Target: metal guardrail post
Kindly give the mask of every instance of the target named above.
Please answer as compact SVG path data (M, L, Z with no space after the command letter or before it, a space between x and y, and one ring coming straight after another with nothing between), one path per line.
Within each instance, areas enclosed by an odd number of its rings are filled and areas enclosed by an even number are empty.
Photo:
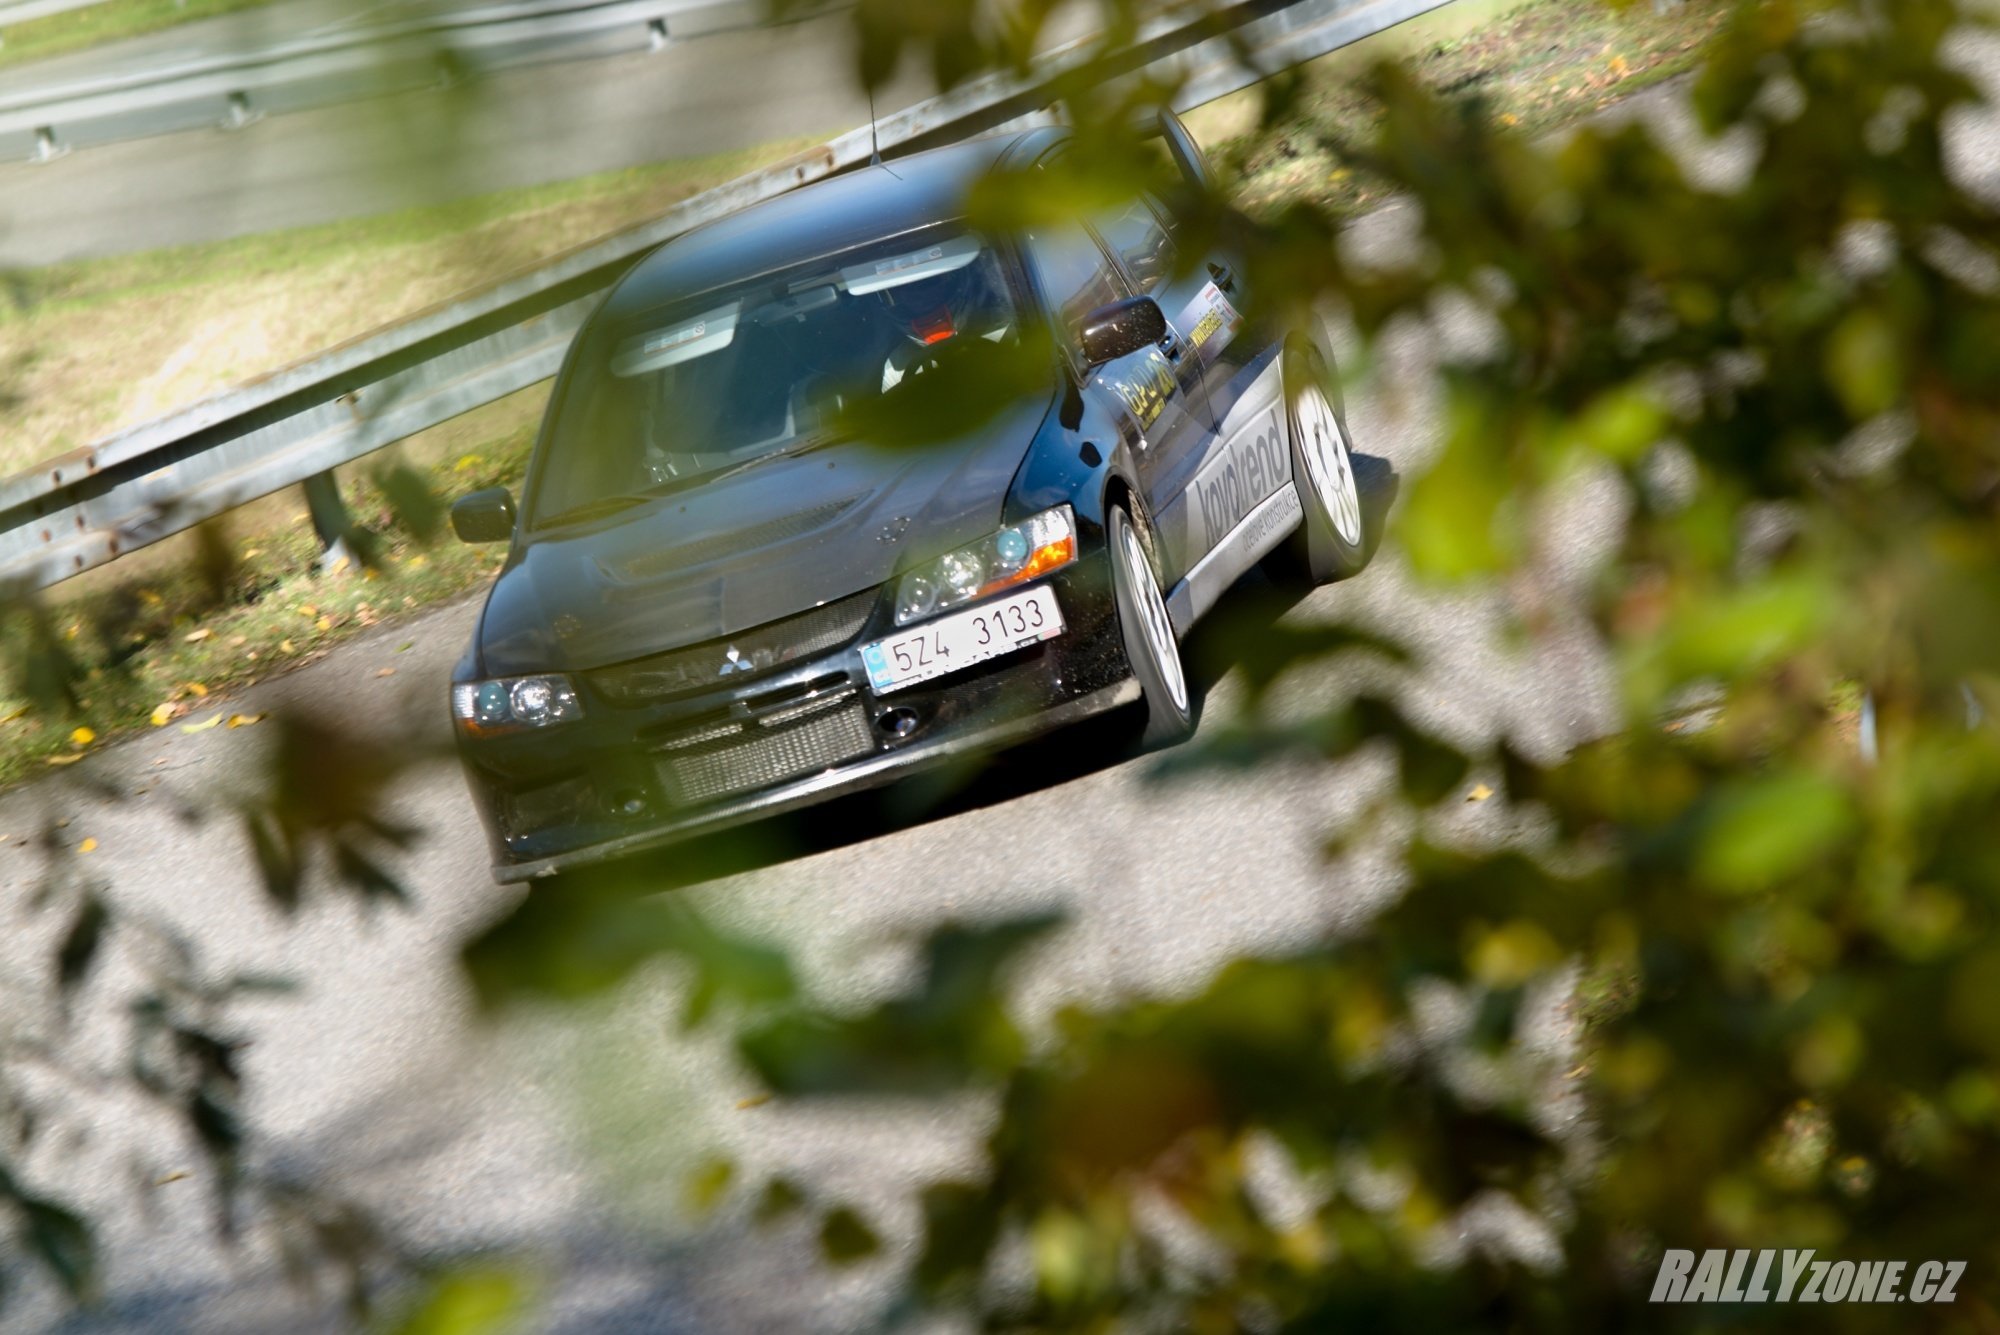
M227 113L220 126L225 129L241 129L263 118L263 112L252 107L248 94L243 92L232 92L227 98Z
M653 19L648 25L649 51L658 52L667 48L672 42L668 21L665 17Z
M40 126L35 129L35 148L31 161L38 163L46 163L66 155L71 149L59 141L52 126Z
M349 537L354 531L354 522L340 494L334 473L330 470L307 478L302 484L311 521L323 550L316 566L323 571L339 568L342 561L351 563L353 555Z

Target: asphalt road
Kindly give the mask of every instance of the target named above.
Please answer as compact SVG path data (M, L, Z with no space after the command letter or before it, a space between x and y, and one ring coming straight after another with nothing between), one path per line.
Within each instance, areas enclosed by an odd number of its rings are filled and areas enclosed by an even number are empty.
M647 969L598 1003L476 1024L454 962L457 946L520 893L494 888L464 791L448 767L414 772L395 794L396 813L429 832L405 865L414 906L370 912L321 894L289 920L261 900L241 832L227 819L189 820L189 810L256 781L253 756L269 730L163 731L114 748L33 788L0 796L0 876L19 891L38 867L27 836L60 813L59 858L85 859L120 903L197 939L211 970L283 971L301 983L297 995L239 1006L258 1160L361 1200L400 1237L433 1250L498 1249L542 1257L546 1329L565 1331L867 1330L915 1232L911 1188L968 1162L989 1110L874 1104L739 1107L754 1090L716 1041L672 1030L683 979L670 965ZM1398 858L1410 821L1370 811L1393 774L1383 754L1149 784L1149 761L1109 759L1081 732L1012 755L971 794L931 818L904 822L846 806L820 821L817 848L683 891L727 926L786 942L823 996L857 1005L908 977L913 936L937 921L1060 905L1072 922L1014 978L1016 1005L1032 1025L1060 1006L1195 989L1226 958L1358 931L1399 892ZM1597 644L1576 628L1525 645L1507 632L1516 597L1561 614L1619 528L1617 486L1585 479L1544 516L1535 568L1510 583L1440 592L1412 582L1392 540L1363 576L1308 595L1287 616L1355 618L1394 633L1419 653L1409 671L1361 670L1290 682L1278 707L1296 712L1385 677L1419 719L1469 745L1503 736L1544 755L1613 725L1609 669ZM262 1240L232 1258L209 1242L199 1179L158 1183L186 1160L141 1111L98 1099L81 1113L88 1140L45 1142L31 1170L89 1184L90 1204L113 1220L109 1303L94 1315L59 1322L45 1292L29 1291L7 1315L27 1329L238 1332L337 1328L338 1316L286 1289ZM314 705L389 738L442 737L443 680L474 615L465 603L386 629L219 709ZM781 1171L826 1197L852 1200L892 1243L886 1257L836 1274L817 1269L805 1224L754 1233L734 1206L699 1231L681 1221L687 1170L718 1147L740 1158L748 1180ZM1436 446L1430 341L1411 333L1392 340L1375 379L1350 393L1350 420L1380 507ZM1532 820L1497 800L1456 805L1430 834L1469 842L1532 837ZM93 1041L108 1044L133 966L99 976L84 999ZM18 892L0 904L0 962L19 969L36 939ZM1992 182L2000 137L1983 124L1962 126L1960 169ZM1347 245L1393 245L1410 216L1394 205L1357 226ZM1202 677L1208 730L1226 716L1242 685L1229 669ZM1194 652L1227 663L1232 645L1199 633ZM1670 93L1627 112L1676 120ZM1331 864L1319 850L1342 830L1360 836ZM1991 43L1973 52L1989 78L2000 66ZM1742 159L1724 149L1710 163L1718 179Z
M208 129L87 147L48 163L0 162L0 267L25 267L308 225L679 158L738 150L792 137L833 135L867 122L868 103L855 85L849 21L835 13L779 27L718 32L672 44L661 52L616 55L511 69L449 89L432 89L268 117L239 130ZM878 103L884 112L926 98L933 88L922 72L909 67L883 91ZM120 65L134 57L113 51L94 59ZM325 0L302 12L317 20Z
M736 1106L754 1090L713 1040L671 1035L679 977L670 966L648 970L601 1004L478 1027L452 960L458 942L514 899L488 880L483 846L459 778L446 767L420 771L397 794L395 813L429 832L406 866L415 907L372 913L322 896L290 923L262 903L240 831L225 818L189 825L182 812L254 781L258 728L185 734L171 727L0 801L0 875L19 885L40 855L22 847L47 812L62 811L64 858L87 858L121 903L169 921L199 942L212 968L286 972L303 985L294 997L246 1006L251 1122L269 1160L367 1202L403 1236L433 1248L520 1248L553 1258L552 1330L837 1330L869 1327L889 1266L877 1263L831 1279L812 1268L811 1233L796 1225L762 1237L729 1223L693 1236L675 1222L684 1172L712 1146L858 1204L890 1238L908 1243L910 1189L962 1160L982 1124L980 1108ZM730 927L787 942L823 995L856 1004L905 978L913 935L935 921L1061 906L1073 922L1017 980L1022 1014L1043 1017L1062 1005L1196 988L1226 958L1358 929L1397 891L1401 822L1370 830L1337 864L1321 862L1325 837L1358 821L1394 774L1382 754L1334 766L1304 763L1153 787L1145 758L1116 762L1101 731L1087 729L1017 753L941 816L904 823L858 803L817 821L818 850L685 891ZM1391 546L1362 577L1309 595L1290 617L1358 616L1408 639L1424 659L1399 687L1419 716L1466 743L1506 735L1542 754L1609 726L1609 695L1600 656L1576 636L1525 654L1510 642L1502 589L1441 595L1414 588ZM203 1240L199 1182L128 1188L119 1169L144 1124L138 1117L101 1124L108 1140L84 1151L117 1219L111 1305L77 1330L296 1330L302 1310L266 1269L229 1262ZM365 729L442 740L442 682L476 611L467 602L385 630L217 708L336 707ZM1377 513L1433 441L1420 343L1399 348L1394 382L1351 403ZM1587 494L1558 528L1542 596L1572 580L1611 533L1617 507ZM1517 818L1497 802L1466 805L1449 823L1466 838L1508 837ZM1207 729L1217 725L1240 686L1228 672L1206 679ZM1300 685L1288 708L1359 685L1346 677ZM150 1225L117 1193L136 1190L161 1212ZM1194 650L1227 658L1230 646L1206 635ZM96 984L99 1006L119 990L115 975Z

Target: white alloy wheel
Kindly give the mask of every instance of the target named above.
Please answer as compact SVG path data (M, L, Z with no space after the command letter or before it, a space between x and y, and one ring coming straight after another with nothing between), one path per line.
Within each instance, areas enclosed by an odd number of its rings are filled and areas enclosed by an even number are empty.
M1340 538L1351 547L1360 547L1364 535L1358 489L1345 435L1323 390L1316 385L1308 385L1300 393L1296 407L1296 424L1301 436L1298 449L1309 481Z
M1118 525L1117 535L1123 564L1129 581L1140 631L1146 642L1153 665L1175 709L1184 712L1188 707L1188 691L1176 637L1156 579L1133 525L1128 522Z

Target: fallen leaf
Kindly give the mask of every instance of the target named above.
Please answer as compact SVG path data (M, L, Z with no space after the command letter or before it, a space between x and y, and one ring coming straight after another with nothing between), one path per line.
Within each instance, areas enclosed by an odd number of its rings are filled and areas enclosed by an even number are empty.
M338 575L347 571L351 565L351 559L343 555L328 567L328 574Z
M253 725L263 720L267 716L262 713L246 715L247 714L236 713L229 716L226 725L231 729Z
M295 652L293 642L288 639L283 639L279 647L280 651L288 654Z
M72 641L78 638L81 628L80 623L73 623L67 629L65 633L65 638Z
M408 567L412 569L419 568L427 563L427 558L422 552L411 556L407 563Z
M249 560L262 555L262 548L249 548L243 554L242 560Z
M398 647L397 652L400 653L406 652L415 646L413 641L406 641Z
M1471 803L1482 802L1493 796L1494 790L1489 786L1483 783L1479 783L1474 786L1469 793L1466 800Z
M163 597L155 591L150 589L141 589L138 595L145 606L152 608L157 608L163 605L164 601Z
M183 684L184 690L196 698L206 698L209 693L208 689L203 683L190 681Z
M298 609L303 616L310 618L317 616L318 612L317 606L312 604L304 604Z
M80 854L87 854L94 851L98 846L98 841L93 837L87 837L78 844L76 851Z
M193 1174L185 1170L177 1170L158 1178L154 1186L164 1186L176 1182L189 1179Z
M247 643L247 636L243 635L237 635L231 637L228 642L230 647L241 647Z
M185 733L198 733L214 728L222 722L224 718L220 713L202 722L181 725L181 731Z
M201 628L187 634L184 638L185 642L193 643L205 640L212 636L213 632L210 628Z
M66 755L54 755L44 758L49 765L63 766L75 763L84 758L81 754L70 754Z
M96 732L87 726L80 726L73 730L70 739L75 746L86 747L96 740Z
M174 702L170 701L157 706L150 715L150 721L153 726L158 727L163 726L171 720L177 711Z
M4 717L0 717L0 724L11 723L23 717L29 712L30 706L24 704L7 713Z
M322 632L329 631L332 625L330 616L323 615L318 618L315 624L317 629Z
M467 454L460 457L454 465L454 472L464 472L484 462L482 456L475 454Z
M394 675L396 670L392 667L383 667L376 672L375 676L378 678L386 678Z
M745 1098L738 1101L736 1105L737 1110L750 1110L764 1105L772 1101L773 1096L769 1092Z

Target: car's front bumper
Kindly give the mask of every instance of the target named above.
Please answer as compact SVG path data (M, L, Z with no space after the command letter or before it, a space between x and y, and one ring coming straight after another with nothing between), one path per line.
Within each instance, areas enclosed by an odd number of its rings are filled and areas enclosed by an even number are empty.
M853 642L750 683L633 709L592 697L584 675L585 718L541 732L459 740L469 784L488 831L496 880L522 881L615 859L880 785L969 754L995 750L1140 698L1124 656L1101 549L1051 578L1067 625L1062 636L918 686L876 696L860 660L860 646L888 632L885 607ZM779 735L788 717L826 717L843 743L834 762L747 786L740 771L714 781L727 791L690 800L686 790L727 768L730 743L699 743L704 720L734 721L734 737L782 750L790 741ZM900 738L886 725L897 711L910 711L917 726ZM759 733L757 722L779 729Z

